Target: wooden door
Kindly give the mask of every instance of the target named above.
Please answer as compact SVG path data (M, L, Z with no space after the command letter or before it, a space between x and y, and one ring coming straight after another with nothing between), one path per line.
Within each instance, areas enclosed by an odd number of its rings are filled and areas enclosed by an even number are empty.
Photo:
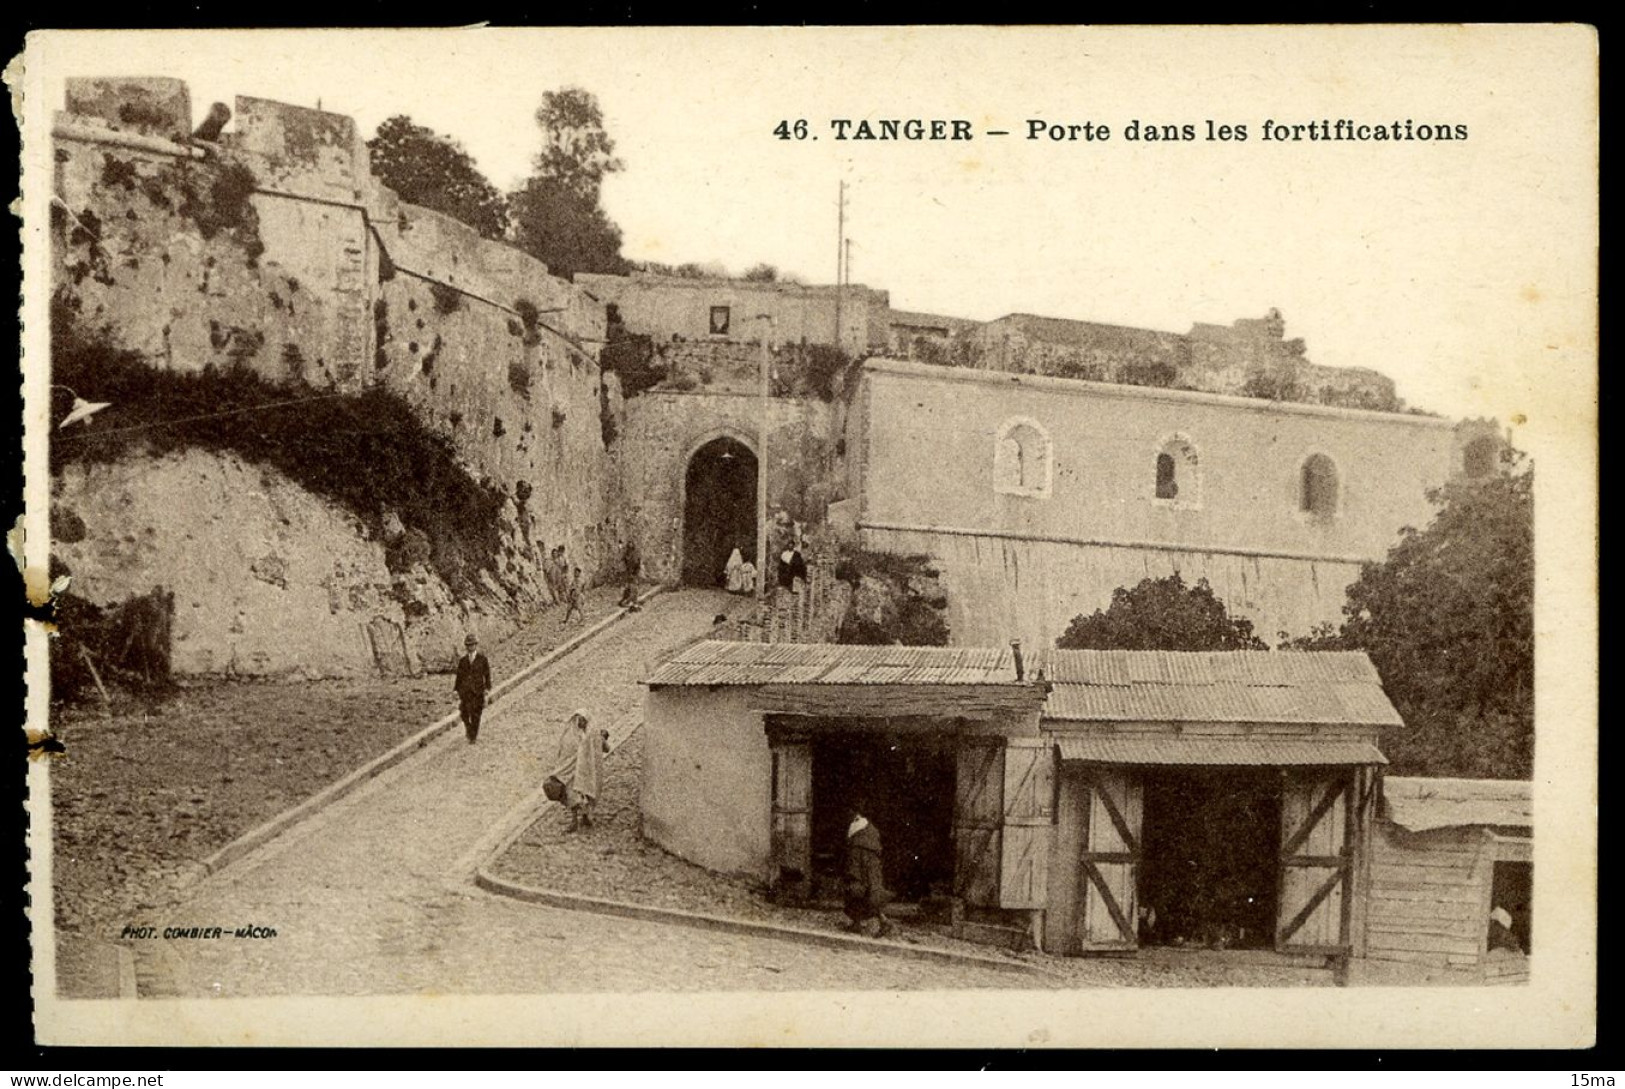
M811 829L812 759L810 742L788 742L773 745L771 852L773 860L772 881L776 885L783 881L811 880Z
M1350 946L1349 914L1352 908L1353 833L1356 828L1354 778L1352 771L1287 771L1282 793L1282 822L1276 948L1284 952L1345 952Z
M1089 768L1084 774L1086 819L1085 844L1081 859L1083 889L1079 947L1083 950L1137 949L1137 888L1143 817L1143 793L1139 776L1125 769Z
M1005 747L999 905L1004 908L1034 910L1046 907L1048 861L1055 810L1055 759L1053 742L1047 738L1010 738Z
M959 748L956 758L956 780L953 833L955 852L954 893L970 906L998 907L1001 884L1000 844L1003 828L1005 770L1005 750L1002 744L966 744Z

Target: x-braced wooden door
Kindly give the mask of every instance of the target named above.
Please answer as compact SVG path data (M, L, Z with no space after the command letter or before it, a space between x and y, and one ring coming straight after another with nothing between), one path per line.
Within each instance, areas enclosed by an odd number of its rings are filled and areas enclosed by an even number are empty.
M1137 885L1140 859L1143 812L1142 785L1139 776L1128 770L1099 767L1085 771L1087 825L1081 862L1082 882L1082 913L1079 946L1083 951L1137 949Z
M1288 771L1283 785L1281 815L1281 843L1276 945L1278 951L1340 953L1349 950L1356 830L1359 824L1355 811L1357 775L1349 768L1335 771Z

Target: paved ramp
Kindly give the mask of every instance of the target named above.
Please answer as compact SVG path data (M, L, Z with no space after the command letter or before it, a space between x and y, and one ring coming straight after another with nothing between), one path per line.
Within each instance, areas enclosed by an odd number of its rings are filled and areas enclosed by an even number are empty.
M664 594L495 704L485 718L478 745L468 745L460 730L449 732L407 760L193 888L185 901L153 921L160 927L224 928L225 938L139 942L136 980L142 996L375 995L410 993L537 993L585 991L1013 986L1008 974L915 962L544 908L489 895L474 888L463 871L472 849L538 786L552 765L570 711L586 706L617 743L641 721L644 676L667 654L711 631L714 617L738 600L710 590ZM248 925L275 929L275 938L233 938L232 931Z

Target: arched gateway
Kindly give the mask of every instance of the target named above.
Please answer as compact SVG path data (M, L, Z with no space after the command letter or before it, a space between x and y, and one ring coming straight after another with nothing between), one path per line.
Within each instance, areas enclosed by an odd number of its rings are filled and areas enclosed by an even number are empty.
M756 548L758 463L755 453L741 441L724 435L701 445L690 457L685 475L682 566L682 583L689 585L715 587L722 584L725 565L732 550L738 547L743 558L754 561Z

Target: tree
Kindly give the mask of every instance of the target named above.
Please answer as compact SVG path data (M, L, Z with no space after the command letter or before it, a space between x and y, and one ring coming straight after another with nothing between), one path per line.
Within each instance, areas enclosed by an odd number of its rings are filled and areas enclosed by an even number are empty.
M752 266L743 273L742 277L744 281L770 283L779 281L779 273L775 266L764 262Z
M1204 579L1188 587L1177 573L1160 579L1146 578L1132 588L1117 588L1107 609L1075 617L1055 644L1061 649L1112 649L1197 651L1266 649L1266 645L1253 634L1251 621L1232 617Z
M595 95L579 87L568 87L546 93L534 117L543 132L543 149L535 159L535 175L555 180L585 197L597 198L604 176L623 170L625 165L614 155L615 143L604 129L601 109Z
M579 87L546 92L535 116L542 131L543 149L535 156L533 174L510 199L516 244L545 263L554 274L569 278L578 272L625 273L630 265L619 255L623 236L601 207L601 187L604 176L624 169L614 152L615 144L604 128L601 110L595 96Z
M516 244L546 264L552 274L571 279L577 272L624 274L630 266L621 258L622 231L608 218L596 199L589 199L556 179L533 176L509 199Z
M413 123L409 117L400 114L384 121L368 144L374 174L407 202L445 213L471 226L484 237L501 240L507 231L508 215L505 198L476 167L473 160L458 142Z
M1426 529L1406 528L1384 562L1367 564L1349 590L1341 628L1327 627L1286 644L1295 649L1360 649L1369 654L1406 726L1383 736L1383 747L1393 773L1490 778L1526 778L1532 775L1534 639L1533 610L1534 568L1532 490L1533 472L1521 454L1507 449L1505 472L1477 480L1458 479L1428 494L1440 508Z

